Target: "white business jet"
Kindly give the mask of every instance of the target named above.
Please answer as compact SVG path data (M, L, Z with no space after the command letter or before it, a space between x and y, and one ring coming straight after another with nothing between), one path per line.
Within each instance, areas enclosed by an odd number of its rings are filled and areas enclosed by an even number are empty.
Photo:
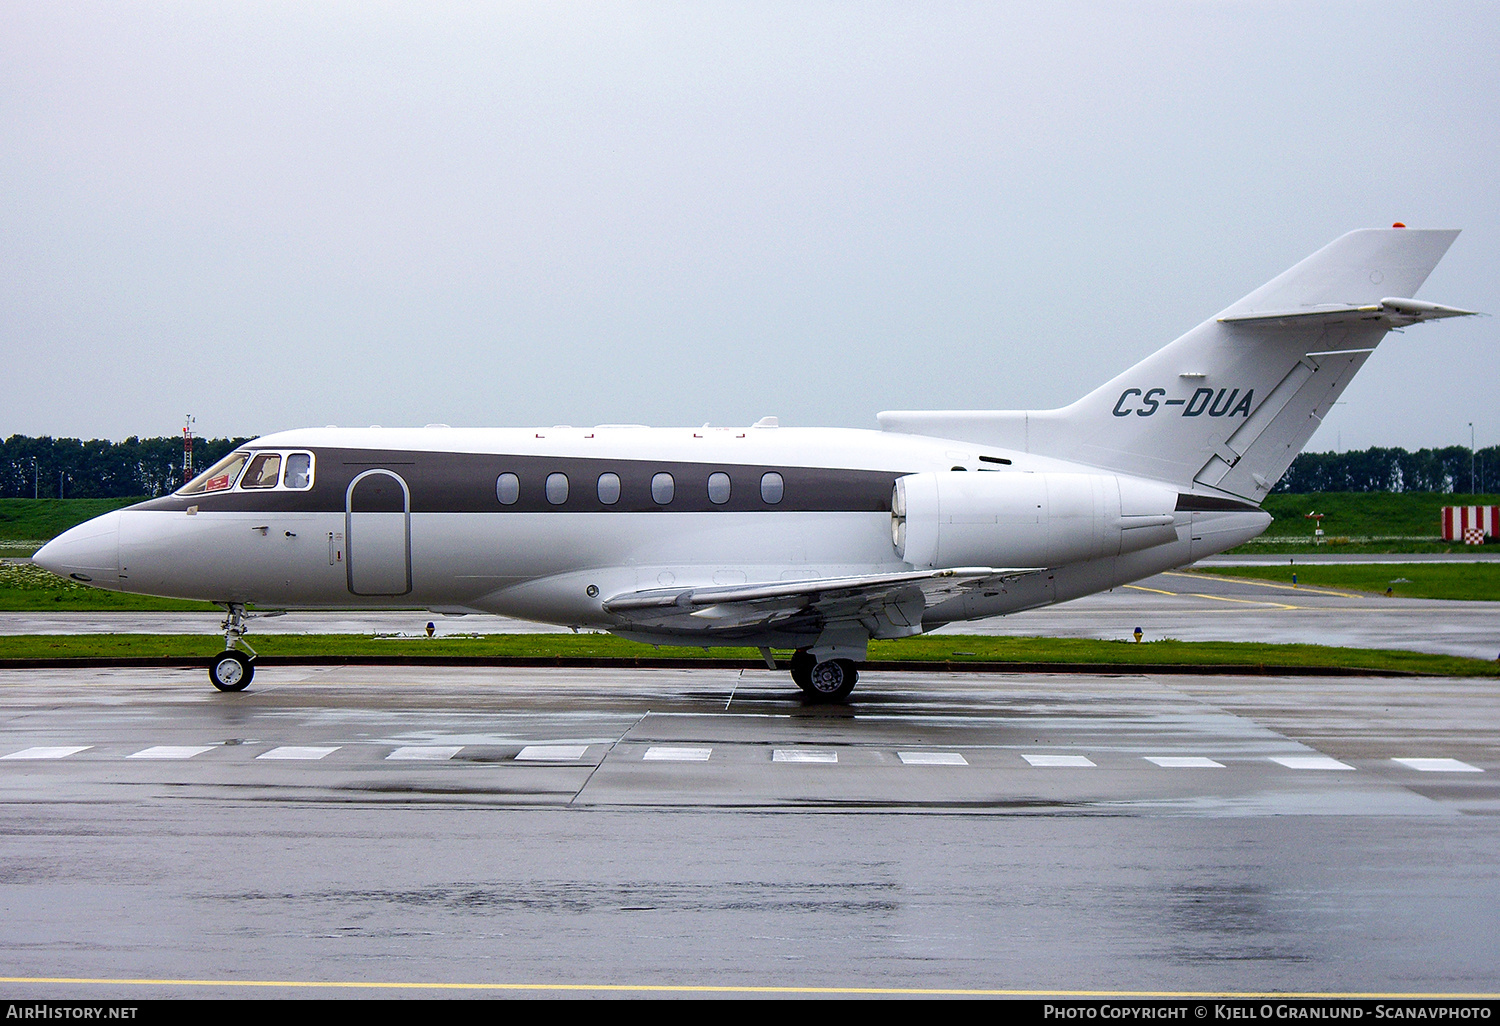
M444 613L482 612L608 632L647 643L757 647L773 669L773 649L789 650L792 680L815 700L847 698L871 640L916 635L944 624L1030 609L1123 585L1228 549L1262 533L1272 518L1258 507L1383 336L1393 328L1472 312L1411 299L1458 233L1397 228L1348 233L1070 406L1046 411L884 412L878 430L780 428L772 417L746 428L312 429L275 433L250 442L170 495L107 514L63 533L38 551L34 562L62 576L110 590L215 602L226 608L224 649L211 661L210 681L225 692L243 689L252 679L254 651L244 640L247 609L421 607Z

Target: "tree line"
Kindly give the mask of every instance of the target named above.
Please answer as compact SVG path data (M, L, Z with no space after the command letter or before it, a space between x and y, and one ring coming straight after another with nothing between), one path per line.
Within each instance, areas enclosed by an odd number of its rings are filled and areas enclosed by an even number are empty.
M0 443L0 498L120 498L163 495L183 485L184 456L182 436L143 439L133 436L119 442L14 435ZM194 474L202 471L249 439L241 438L193 439Z
M183 485L183 439L179 436L142 439L134 436L119 442L14 435L0 443L0 498L119 498L163 495ZM1373 448L1360 452L1300 453L1274 490L1279 493L1376 492L1500 493L1500 445L1472 452L1464 446L1409 451L1401 448ZM193 442L194 469L199 472L250 439L240 438L198 439Z
M1275 492L1304 493L1333 492L1418 492L1466 494L1472 492L1491 495L1500 491L1500 445L1474 451L1466 447L1452 446L1411 452L1400 448L1373 447L1364 451L1303 453L1298 456L1275 488Z

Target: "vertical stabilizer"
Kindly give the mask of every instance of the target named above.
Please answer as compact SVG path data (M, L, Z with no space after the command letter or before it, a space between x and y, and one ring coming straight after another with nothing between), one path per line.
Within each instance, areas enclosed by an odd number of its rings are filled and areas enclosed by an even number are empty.
M1281 476L1360 367L1390 328L1469 312L1410 300L1457 236L1452 230L1385 229L1356 231L1343 236L1067 408L1046 411L881 414L886 429L971 439L1170 482L1184 488L1214 488L1259 502Z

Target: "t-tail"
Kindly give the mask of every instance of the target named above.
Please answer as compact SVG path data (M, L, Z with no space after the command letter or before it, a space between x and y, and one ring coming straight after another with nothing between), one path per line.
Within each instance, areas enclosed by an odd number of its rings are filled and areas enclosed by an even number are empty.
M1056 410L889 412L878 415L883 429L960 439L1072 461L1174 484L1185 490L1223 492L1259 503L1289 466L1387 331L1422 321L1473 313L1411 299L1458 235L1458 231L1394 228L1348 233L1073 404Z

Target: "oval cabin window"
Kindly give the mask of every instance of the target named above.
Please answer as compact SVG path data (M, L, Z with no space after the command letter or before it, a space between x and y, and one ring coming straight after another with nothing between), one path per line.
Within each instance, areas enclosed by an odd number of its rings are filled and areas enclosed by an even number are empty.
M545 493L548 503L555 505L561 505L567 501L569 489L569 482L566 475L558 471L547 476L545 484Z
M672 501L675 491L675 483L673 477L670 473L661 472L654 475L651 481L651 492L654 503L665 505Z
M513 473L503 473L497 478L496 491L498 501L502 504L509 505L516 503L519 497L519 480L517 475Z
M621 485L620 478L615 473L603 473L598 479L597 489L599 501L603 504L608 505L615 504L619 500L621 493Z
M777 504L782 500L784 493L784 482L782 476L776 472L766 472L761 479L760 488L762 500L768 504Z
M723 504L728 502L731 492L731 481L728 475L722 472L715 472L708 477L708 494L711 502L718 504Z

